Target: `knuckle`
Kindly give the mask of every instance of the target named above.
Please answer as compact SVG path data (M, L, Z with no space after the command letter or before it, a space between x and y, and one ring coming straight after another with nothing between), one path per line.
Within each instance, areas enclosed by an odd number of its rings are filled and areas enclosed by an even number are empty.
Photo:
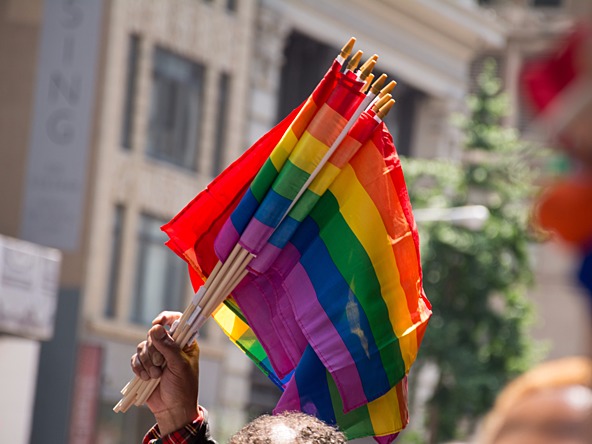
M156 331L157 331L161 328L160 324L158 324L153 326L152 326L148 332L148 336L149 340L152 340L153 337Z
M164 357L163 356L160 352L156 351L151 355L151 357L152 363L157 366L158 366L162 365L164 361Z
M144 364L145 364L149 361L148 354L149 353L144 353L137 355L139 356L139 360Z

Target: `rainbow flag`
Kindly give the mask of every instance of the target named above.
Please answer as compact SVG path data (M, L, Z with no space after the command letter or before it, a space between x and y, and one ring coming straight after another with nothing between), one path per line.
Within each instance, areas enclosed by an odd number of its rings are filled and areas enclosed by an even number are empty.
M406 396L406 375L415 358L430 314L430 305L423 293L417 234L398 157L388 130L370 116L366 118L364 138L351 131L343 149L354 156L350 159L336 155L285 219L279 208L285 213L295 195L294 191L278 185L284 174L300 177L302 183L314 166L293 161L311 141L326 151L336 130L352 111L342 103L359 103L351 81L333 66L309 100L266 135L217 178L163 229L171 237L168 245L189 263L193 282L196 289L210 273L218 259L224 260L236 242L264 257L269 249L274 259L261 266L254 261L252 271L213 316L229 336L284 392L275 411L299 409L340 427L350 439L363 436L385 437L380 442L390 442L407 423ZM335 127L320 124L327 115ZM336 100L339 94L350 95L345 101ZM304 137L310 139L306 145L299 144Z

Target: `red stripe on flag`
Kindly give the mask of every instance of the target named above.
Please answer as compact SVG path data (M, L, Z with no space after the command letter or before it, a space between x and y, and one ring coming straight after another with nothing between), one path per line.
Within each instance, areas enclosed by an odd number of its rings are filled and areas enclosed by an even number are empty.
M195 251L195 262L190 264L203 276L208 276L214 267L218 260L214 252L214 242L220 230L248 188L253 179L298 113L303 105L301 105L259 140L217 177L182 210L169 222L161 228L171 239L167 243L182 259L189 259L186 253L189 249Z

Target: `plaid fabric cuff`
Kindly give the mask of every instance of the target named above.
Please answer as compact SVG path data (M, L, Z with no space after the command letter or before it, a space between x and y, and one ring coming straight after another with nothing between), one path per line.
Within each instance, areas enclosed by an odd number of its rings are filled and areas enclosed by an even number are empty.
M142 444L191 444L197 441L194 439L197 438L204 421L204 412L201 406L199 406L199 415L192 423L188 424L182 428L171 433L165 436L161 436L158 424L155 424L148 432L143 439Z

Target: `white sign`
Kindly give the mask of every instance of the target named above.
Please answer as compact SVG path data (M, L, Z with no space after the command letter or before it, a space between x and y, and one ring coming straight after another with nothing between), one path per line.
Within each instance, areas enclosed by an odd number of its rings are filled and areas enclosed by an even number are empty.
M61 260L61 252L55 249L44 247L20 240L7 237L0 235L0 330L20 336L37 339L47 340L52 338L57 300Z
M35 100L26 176L21 233L21 238L37 243L66 250L78 250L86 185L88 155L90 141L95 82L99 52L99 42L102 7L102 0L45 0L37 69Z

